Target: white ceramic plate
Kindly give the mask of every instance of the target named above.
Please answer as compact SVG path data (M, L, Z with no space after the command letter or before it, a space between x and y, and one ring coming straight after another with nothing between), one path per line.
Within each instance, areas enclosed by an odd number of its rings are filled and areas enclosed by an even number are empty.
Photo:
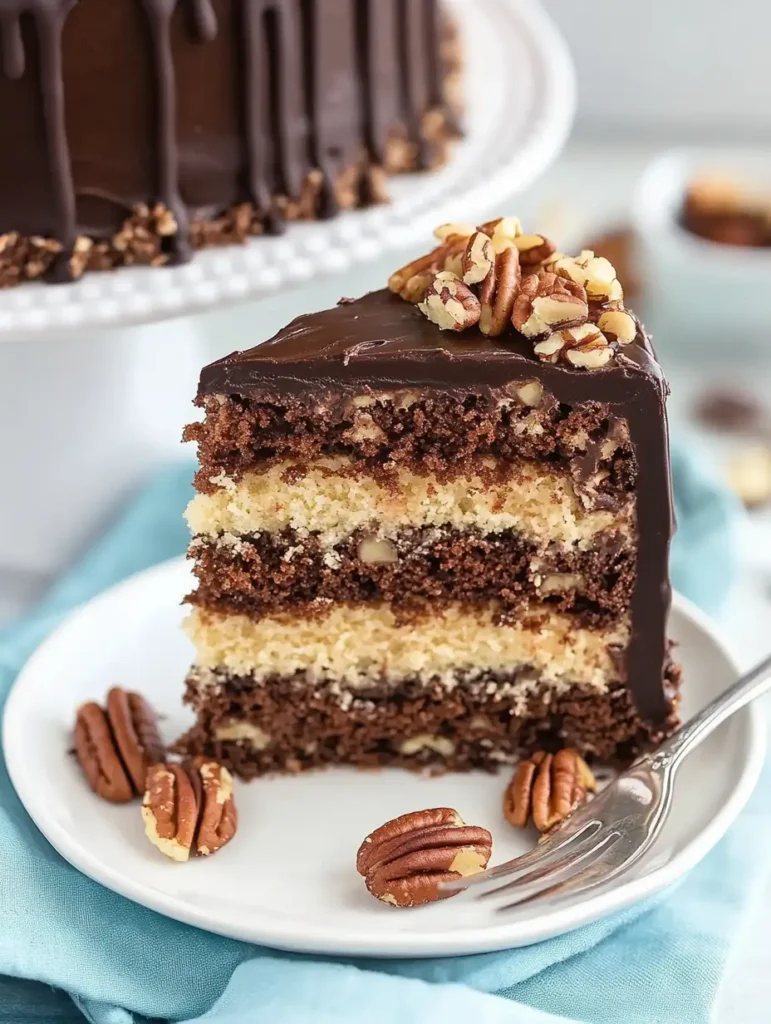
M0 340L44 332L143 323L213 308L231 302L271 294L324 275L342 271L393 250L424 242L436 224L493 210L496 203L529 186L559 154L571 126L575 104L573 66L566 45L537 0L448 0L462 29L466 63L467 135L454 150L450 164L438 174L405 176L391 182L391 205L344 215L331 222L292 226L284 237L256 239L245 246L203 251L188 265L158 270L136 269L90 274L77 284L56 287L32 284L0 293Z
M68 861L106 886L161 913L215 932L280 948L331 954L410 956L464 954L528 944L564 932L626 906L671 884L710 850L743 807L757 779L764 756L764 731L759 709L746 708L712 735L689 759L678 778L671 820L647 860L614 891L567 906L540 907L501 914L461 897L415 911L399 913L369 897L353 865L358 844L369 831L402 812L433 806L455 806L468 822L487 827L494 835L494 863L529 849L535 837L516 833L503 819L500 807L505 775L476 774L426 778L399 771L360 772L344 769L236 785L241 828L233 842L214 857L179 865L163 858L146 840L137 805L112 807L94 797L68 751L76 706L118 684L144 692L160 710L167 739L175 738L190 722L179 701L191 650L179 626L184 613L179 600L192 583L184 561L175 560L133 577L76 611L36 652L13 687L5 714L3 740L8 769L21 799L43 834ZM703 616L678 597L670 625L685 671L685 715L690 715L732 681L736 673L732 659Z

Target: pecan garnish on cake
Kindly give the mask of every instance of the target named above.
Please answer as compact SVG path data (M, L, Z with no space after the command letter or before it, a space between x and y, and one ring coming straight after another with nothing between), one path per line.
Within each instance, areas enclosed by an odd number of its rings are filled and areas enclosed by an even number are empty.
M440 246L391 275L389 289L415 305L441 329L461 332L478 327L481 334L494 339L513 330L534 342L533 352L542 362L562 362L582 369L598 369L610 362L621 347L632 343L638 335L637 320L624 308L622 287L611 262L587 249L574 257L557 252L553 242L541 234L525 234L517 217L502 217L474 228L465 224L445 224L435 231Z
M478 323L480 319L481 311L480 301L467 285L451 271L442 271L433 276L423 301L418 304L420 309L428 318L443 330L461 331Z

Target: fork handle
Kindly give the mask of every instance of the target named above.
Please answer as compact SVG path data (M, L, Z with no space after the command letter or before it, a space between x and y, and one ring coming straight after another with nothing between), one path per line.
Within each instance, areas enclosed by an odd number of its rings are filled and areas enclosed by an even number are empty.
M771 655L762 661L716 698L661 745L652 757L654 761L665 760L674 763L680 761L697 746L719 725L747 704L771 689Z

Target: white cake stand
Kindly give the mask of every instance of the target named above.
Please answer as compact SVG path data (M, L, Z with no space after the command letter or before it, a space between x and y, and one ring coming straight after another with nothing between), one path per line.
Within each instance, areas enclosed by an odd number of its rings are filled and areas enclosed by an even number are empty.
M454 149L451 163L439 173L404 177L391 182L391 205L344 215L334 221L292 226L283 237L256 239L244 246L200 252L190 264L164 269L134 269L87 275L81 282L64 286L27 285L0 294L0 470L4 499L0 505L0 619L4 601L31 599L73 556L154 464L180 455L179 434L188 417L200 366L214 355L267 337L262 317L254 316L250 336L226 337L236 321L216 314L203 318L189 316L271 296L329 275L348 273L340 292L350 294L350 275L364 264L424 245L436 223L503 209L502 202L528 186L555 160L567 137L575 110L575 88L572 61L561 37L536 0L449 0L462 29L466 67L466 138ZM313 306L299 298L293 314ZM249 309L236 314L241 325ZM378 286L377 275L366 286Z

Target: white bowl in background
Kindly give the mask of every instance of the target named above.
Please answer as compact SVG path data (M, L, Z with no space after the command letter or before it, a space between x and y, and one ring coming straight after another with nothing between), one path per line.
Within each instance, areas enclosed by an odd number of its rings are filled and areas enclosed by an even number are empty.
M693 148L668 151L655 158L642 175L633 201L632 214L637 261L644 291L644 312L647 325L655 332L657 344L663 350L680 343L712 341L733 344L771 342L771 250L717 244L689 233L678 223L689 181L704 175L720 175L771 192L771 151Z

